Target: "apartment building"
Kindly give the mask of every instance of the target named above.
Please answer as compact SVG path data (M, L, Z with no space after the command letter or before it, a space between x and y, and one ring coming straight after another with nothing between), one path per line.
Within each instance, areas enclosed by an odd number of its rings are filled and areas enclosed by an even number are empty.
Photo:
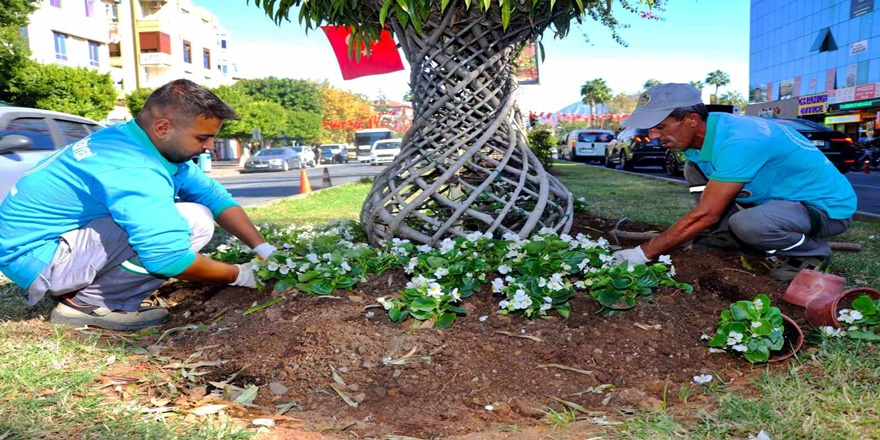
M875 131L880 128L880 16L877 10L880 3L873 0L751 0L750 63L750 94L747 115L800 117L817 121L858 138L875 136Z
M123 90L127 92L140 88L155 88L173 79L186 78L208 87L231 83L234 72L225 50L229 43L229 32L221 26L218 19L210 11L187 0L123 0L109 4L111 26L119 36L118 41L110 43L109 51L112 65L123 70L124 83Z
M110 65L108 43L110 37L105 4L99 0L44 0L39 8L30 17L30 23L24 30L32 54L32 58L41 63L48 64L55 63L75 67L92 67L101 72L110 72Z

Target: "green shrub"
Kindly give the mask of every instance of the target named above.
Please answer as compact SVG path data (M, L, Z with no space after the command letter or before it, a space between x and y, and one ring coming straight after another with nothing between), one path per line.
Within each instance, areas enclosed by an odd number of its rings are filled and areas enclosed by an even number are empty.
M527 135L530 148L544 168L549 171L553 165L553 161L551 149L556 147L557 139L553 134L551 126L544 124L537 124L534 129L530 130Z

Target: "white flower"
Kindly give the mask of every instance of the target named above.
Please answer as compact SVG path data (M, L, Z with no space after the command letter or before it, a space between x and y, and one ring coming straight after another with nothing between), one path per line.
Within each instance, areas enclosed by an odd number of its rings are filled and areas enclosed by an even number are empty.
M279 269L279 265L273 261L271 261L267 264L267 268L268 270L273 272L278 270Z
M763 302L759 299L756 298L753 302L755 310L757 311L761 311L763 307Z
M469 242L475 242L481 238L483 236L481 232L474 232L467 234L465 238Z
M289 267L285 265L279 267L278 272L283 275L284 275L288 274L290 269L289 268Z
M658 257L658 261L667 265L670 265L671 267L672 263L671 256L669 255L662 255Z
M753 328L757 328L761 327L762 323L759 321L752 321L751 323L751 327Z
M378 299L377 297L377 302L384 307L385 310L389 310L392 306L392 304L383 297L379 297Z
M506 282L510 283L516 280L511 276L507 275L504 279Z
M693 377L693 381L698 384L706 384L712 381L713 379L712 375L708 374L701 374L703 375L698 375Z
M863 316L861 312L857 310L853 310L848 314L853 318L854 322L855 320L859 320L863 318Z
M763 430L762 430L755 436L749 435L748 439L751 440L772 440L772 438Z
M437 298L441 297L443 295L442 288L438 283L434 282L428 285L428 288L427 295L432 297Z
M217 247L217 251L221 252L225 252L229 250L230 248L230 247L224 244L222 244Z
M548 296L544 296L543 299L545 303L552 303L553 301L553 299L552 298Z
M564 242L567 243L571 243L574 239L568 234L564 234L566 233L562 234L558 237Z
M481 322L485 322L488 318L490 316L486 315L482 315L484 316L479 317L479 321Z
M311 263L316 264L319 262L318 257L315 253L310 253L305 256Z
M832 327L833 326L825 326L821 328L821 331L825 334L832 337L839 337L843 335L844 331L840 329Z
M518 234L511 232L507 232L502 235L503 240L508 241L516 242L520 240L520 238Z
M538 285L539 287L543 287L546 286L547 282L547 281L545 278L541 277L539 277L538 281Z
M613 259L611 255L609 254L600 254L599 257L600 261L604 263L607 263L612 261Z
M575 287L579 288L580 289L584 289L587 287L584 281L580 280L574 283Z
M488 411L492 411L494 410L494 406L492 405L486 405L484 408Z
M440 251L441 254L445 254L449 252L455 248L455 241L449 238L446 238L441 242Z
M743 334L739 333L735 331L731 331L728 336L727 343L727 345L735 345L741 342L743 338Z
M340 266L343 270L344 272L348 272L352 270L351 266L346 262L348 261L343 261Z
M739 352L745 352L747 349L748 348L744 345L742 344L732 345L732 349Z
M444 276L449 274L449 270L448 269L444 267L440 267L435 270L434 275L438 280Z
M499 302L499 307L502 308L507 309L511 307L512 305L513 304L509 301L507 300L503 300Z
M504 282L501 278L497 278L492 281L492 289L493 293L497 293L502 291L504 287Z
M674 277L676 274L675 267L670 265L669 272L670 277Z
M701 340L708 340L710 339L709 335L708 335L704 333L700 337Z
M551 279L551 281L547 283L547 288L553 291L558 291L562 289L563 289L564 285L561 283L555 280Z
M552 304L546 303L545 303L541 305L539 309L541 311L546 311L552 308Z
M421 245L417 247L417 250L420 252L425 253L429 252L433 250L433 247L430 246L425 244L426 245Z
M503 264L498 267L498 272L502 274L503 275L505 275L511 271L512 269L509 265Z
M461 296L458 290L458 288L454 288L450 293L451 301L456 302L460 301L461 300Z
M713 348L709 348L709 353L711 354L722 353L726 353L726 351L722 349Z
M518 289L515 293L512 303L515 309L526 309L532 305L532 301L529 295L522 289Z

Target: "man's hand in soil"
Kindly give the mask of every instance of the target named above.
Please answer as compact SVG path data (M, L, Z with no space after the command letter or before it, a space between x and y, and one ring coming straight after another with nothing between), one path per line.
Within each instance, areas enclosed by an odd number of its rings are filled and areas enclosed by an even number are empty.
M612 262L615 264L620 264L626 261L630 267L640 264L646 264L651 260L645 255L640 246L634 248L621 250L617 251L612 254Z
M255 276L253 270L254 262L248 262L241 264L235 264L239 271L238 275L236 279L233 283L230 283L231 286L238 286L245 287L256 288L256 283Z

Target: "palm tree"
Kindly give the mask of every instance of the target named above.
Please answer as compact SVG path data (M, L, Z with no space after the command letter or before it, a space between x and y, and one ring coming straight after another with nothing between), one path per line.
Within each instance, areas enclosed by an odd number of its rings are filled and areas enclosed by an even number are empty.
M693 80L695 81L690 81L689 84L693 86L695 88L702 93L703 88L705 87L705 83L703 81L697 80Z
M582 97L582 102L590 106L591 117L591 121L595 120L596 108L597 104L603 104L609 102L612 97L612 92L603 79L599 78L584 83L581 88L580 93Z
M730 83L730 79L728 74L720 70L717 70L708 74L706 80L705 79L706 84L713 85L715 86L715 92L712 97L711 103L717 103L718 97L718 91L719 87L724 86Z
M662 82L656 79L648 79L644 84L644 90L646 90L652 87L662 84Z
M728 91L718 99L718 104L739 105L741 110L745 109L747 102L740 92L736 91Z

